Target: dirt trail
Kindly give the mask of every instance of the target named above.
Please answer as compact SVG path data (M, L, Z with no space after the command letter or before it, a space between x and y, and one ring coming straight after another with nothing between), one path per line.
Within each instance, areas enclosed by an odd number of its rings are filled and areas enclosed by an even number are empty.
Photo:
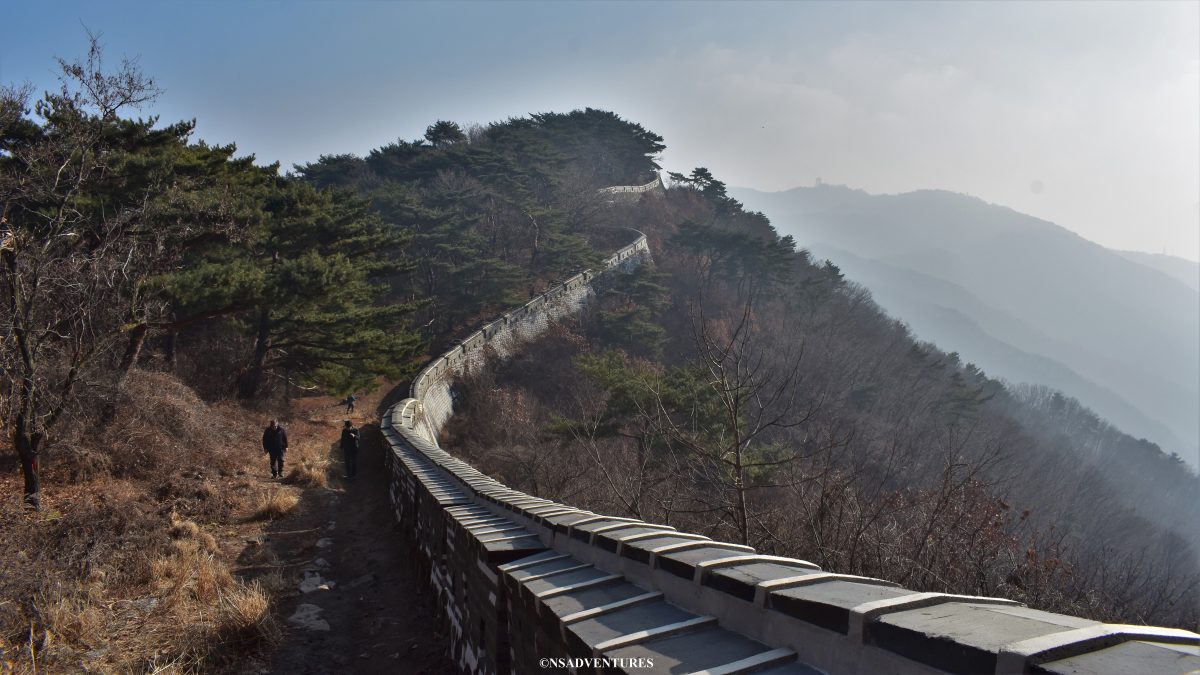
M416 577L410 562L412 553L401 545L389 504L378 422L359 418L362 442L357 479L345 480L338 445L340 412L319 415L330 418L327 425L333 477L328 488L307 488L297 511L269 526L262 545L270 548L289 572L285 576L300 587L284 595L276 608L285 630L283 641L266 657L269 667L254 672L293 673L453 673L457 670L445 655L444 637L433 633L433 598L426 579Z

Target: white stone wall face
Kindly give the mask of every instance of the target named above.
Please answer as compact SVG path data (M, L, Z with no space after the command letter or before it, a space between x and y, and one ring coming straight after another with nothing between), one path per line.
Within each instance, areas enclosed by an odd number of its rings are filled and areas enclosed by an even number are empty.
M455 380L477 371L489 351L497 357L506 358L519 350L521 346L542 333L551 325L564 317L578 313L593 293L591 282L595 275L590 271L585 271L544 292L521 307L508 312L471 335L458 345L430 363L414 380L410 396L417 402L418 430L427 440L434 441L453 412L451 388ZM650 254L645 236L640 234L635 242L623 248L607 260L606 268L626 268L636 264Z
M437 436L454 410L450 391L454 380L479 368L486 359L511 355L557 320L581 309L592 293L593 272L583 272L493 321L432 362L413 381L411 397L393 406L381 421L392 503L401 538L412 547L415 572L428 579L439 601L434 631L448 638L450 654L464 673L610 672L815 673L965 673L1088 672L1182 673L1200 669L1200 635L1176 629L1114 625L1029 609L1008 599L911 592L887 581L826 572L806 561L757 554L753 549L680 532L666 526L592 513L509 489L438 447ZM640 236L609 259L604 269L636 265L650 256L646 238ZM606 191L631 199L662 186L657 180L647 185ZM616 660L600 665L582 660L598 657Z

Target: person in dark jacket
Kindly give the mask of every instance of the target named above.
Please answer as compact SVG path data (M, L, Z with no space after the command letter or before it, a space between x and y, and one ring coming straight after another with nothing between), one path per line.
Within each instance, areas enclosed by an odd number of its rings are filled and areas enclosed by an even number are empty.
M283 468L284 456L288 447L288 441L285 429L275 419L271 419L263 435L262 443L264 451L270 456L271 474L272 478L283 477Z
M358 446L359 442L359 430L353 427L350 420L346 420L342 431L340 443L346 469L346 478L354 478L356 475Z

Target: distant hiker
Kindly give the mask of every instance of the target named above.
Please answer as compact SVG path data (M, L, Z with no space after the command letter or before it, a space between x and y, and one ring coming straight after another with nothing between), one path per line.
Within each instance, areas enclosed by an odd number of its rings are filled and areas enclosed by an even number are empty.
M263 434L262 443L264 451L270 456L271 473L272 478L283 477L283 468L284 456L288 447L288 441L285 429L275 419L271 419Z
M355 402L357 401L357 397L355 395L351 394L337 404L335 405L346 405L346 413L353 413L355 408Z
M350 420L346 420L342 430L340 443L346 469L346 478L354 478L356 475L357 463L357 457L359 442L359 430L353 427Z

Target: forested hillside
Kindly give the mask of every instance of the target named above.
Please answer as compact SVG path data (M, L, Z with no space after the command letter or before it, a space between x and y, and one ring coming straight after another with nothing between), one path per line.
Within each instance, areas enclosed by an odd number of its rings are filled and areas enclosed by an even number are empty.
M647 182L657 167L651 158L664 147L661 138L609 112L590 109L568 113L544 113L465 130L453 122L439 121L430 126L422 139L397 142L372 151L365 159L349 155L323 156L319 161L296 168L300 177L315 186L351 192L367 202L375 215L413 237L405 253L414 265L398 290L399 298L434 301L421 322L437 337L454 333L495 309L522 302L549 283L595 264L619 240L609 228L597 227L605 200L595 192L599 187Z
M538 115L471 130L473 139L448 121L431 125L424 139L382 147L365 159L333 155L299 169L301 177L280 177L277 166L256 167L252 157L236 157L235 146L214 147L190 138L193 125L121 118L122 108L155 96L154 84L132 69L108 77L92 61L68 67L63 90L32 103L28 90L5 90L0 155L4 213L2 285L9 317L3 358L5 419L26 476L26 500L38 504L37 458L44 449L109 416L126 376L142 362L177 373L207 396L253 399L280 393L315 391L345 394L412 371L424 342L450 334L486 312L518 302L549 281L590 265L610 243L612 233L586 231L601 203L594 187L648 176L662 139L601 110Z
M1196 476L1156 447L1121 434L1071 399L1041 388L1009 389L971 364L915 339L904 324L883 314L868 293L829 263L818 264L789 237L779 237L762 214L746 212L708 171L699 168L688 176L674 175L675 188L613 211L611 218L647 232L657 261L607 286L590 315L529 347L524 355L460 385L465 415L452 426L448 445L515 487L601 512L635 517L814 561L829 570L888 578L912 588L1018 598L1034 606L1110 620L1196 626L1200 505Z

